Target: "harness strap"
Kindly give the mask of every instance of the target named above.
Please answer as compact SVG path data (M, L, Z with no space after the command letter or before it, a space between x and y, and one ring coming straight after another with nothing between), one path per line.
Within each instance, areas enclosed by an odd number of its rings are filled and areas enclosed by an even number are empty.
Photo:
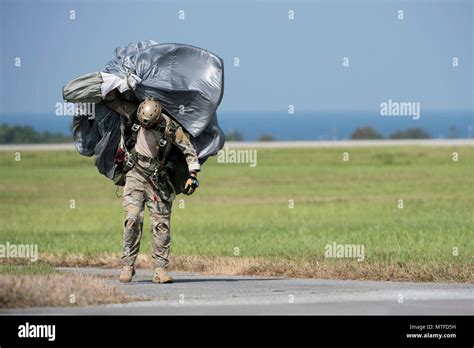
M159 146L160 146L159 154L158 159L159 163L159 167L158 170L160 170L164 168L167 159L171 150L172 145L174 138L176 130L176 126L173 121L170 120L168 127L166 127L163 135L160 140ZM161 140L165 139L163 144Z
M171 151L172 146L177 128L176 124L172 119L167 125L163 117L155 127L155 129L158 133L159 142L158 143L158 151L157 156L153 158L140 154L136 150L134 145L128 153L124 164L124 170L127 171L131 169L135 164L139 164L141 170L149 175L159 173L165 168L167 160ZM137 123L132 124L130 137L133 143L135 145L141 125ZM149 166L145 168L140 166L138 161L141 161L149 164Z
M139 160L143 162L145 162L151 164L153 160L153 158L143 155L135 151L138 161Z
M138 135L138 130L139 132L141 125L137 123L133 123L131 129L130 139L130 143L134 146L136 143Z

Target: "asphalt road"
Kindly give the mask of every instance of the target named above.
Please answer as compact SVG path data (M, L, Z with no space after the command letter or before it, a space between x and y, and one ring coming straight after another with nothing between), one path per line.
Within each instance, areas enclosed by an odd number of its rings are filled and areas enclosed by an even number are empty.
M273 277L231 276L213 276L184 272L171 272L176 281L172 284L155 284L151 282L152 270L139 270L131 283L122 284L118 281L119 269L82 268L58 268L62 271L87 273L104 276L106 280L127 294L148 296L151 300L124 304L83 307L53 307L4 310L1 314L26 314L123 315L259 315L440 315L474 315L474 284L353 281L306 279L293 279Z

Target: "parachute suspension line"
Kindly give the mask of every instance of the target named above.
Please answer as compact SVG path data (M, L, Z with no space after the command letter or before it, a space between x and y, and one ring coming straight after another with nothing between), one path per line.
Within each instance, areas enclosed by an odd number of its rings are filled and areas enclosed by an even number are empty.
M121 136L120 134L120 139L117 151L117 154L122 148L122 151L128 152L127 151L124 138L125 126L125 125L122 119L121 121L120 124L120 130ZM120 198L124 195L119 193L120 185L116 185L115 194L116 198Z
M123 121L121 121L120 124L120 132L121 134L120 138L119 147L125 150L126 150L124 137L125 125Z

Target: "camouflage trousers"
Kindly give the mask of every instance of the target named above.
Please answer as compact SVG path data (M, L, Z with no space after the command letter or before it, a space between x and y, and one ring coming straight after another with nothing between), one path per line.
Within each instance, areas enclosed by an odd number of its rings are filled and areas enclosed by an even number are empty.
M172 202L163 202L146 178L146 174L142 174L137 164L126 174L126 178L123 196L123 205L126 215L124 223L123 240L124 240L122 258L121 257L122 265L128 265L133 266L139 253L140 241L142 233L145 203L148 208L150 215L152 238L152 256L155 263L155 267L168 269L169 260L170 240L170 219Z

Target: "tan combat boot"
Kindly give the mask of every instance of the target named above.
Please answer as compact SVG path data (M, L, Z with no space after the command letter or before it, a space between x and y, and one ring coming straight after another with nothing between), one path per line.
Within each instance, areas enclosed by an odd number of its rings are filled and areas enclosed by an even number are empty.
M132 266L123 266L120 276L120 282L130 282L135 274L135 268Z
M156 283L172 283L173 281L173 279L167 272L164 268L155 268L155 273L153 278L153 282Z

